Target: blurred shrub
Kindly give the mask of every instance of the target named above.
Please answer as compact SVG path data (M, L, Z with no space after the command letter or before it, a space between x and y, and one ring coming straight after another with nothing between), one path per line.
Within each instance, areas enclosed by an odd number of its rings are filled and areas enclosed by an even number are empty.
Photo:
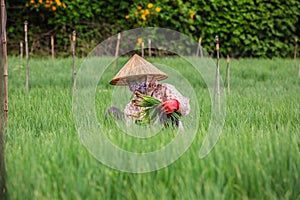
M113 0L100 1L96 0L21 0L22 4L20 1L12 0L7 3L7 8L8 20L7 24L8 28L8 33L10 37L9 47L12 53L15 54L19 51L19 41L24 39L23 22L28 19L29 25L29 43L31 52L44 55L50 53L50 39L51 35L55 35L55 41L56 53L63 56L70 54L70 37L73 30L76 30L77 34L77 42L76 47L77 55L82 56L87 54L97 44L109 37L123 30L126 25L124 15L127 11L129 4L128 2L121 2Z
M220 0L211 1L203 0L192 0L188 1L176 0L158 0L151 3L143 2L135 2L131 7L125 17L134 27L147 26L156 26L168 28L176 30L186 34L197 40L201 35L204 48L213 54L214 48L214 38L218 34L221 44L221 52L225 57L227 53L235 57L245 56L252 57L289 57L293 55L294 43L294 37L300 34L300 4L298 0L283 1L279 0L268 1L260 0L253 1L245 0L224 1ZM158 7L160 12L155 12Z
M96 44L121 31L133 28L151 26L169 28L191 36L197 41L201 35L202 39L202 46L212 55L214 51L214 39L217 34L220 39L221 55L229 54L233 57L292 57L294 48L294 36L300 37L300 2L296 0L283 1L279 0L266 1L262 0L236 0L228 1L216 0L212 1L202 0L169 0L137 1L133 0L121 1L109 0L105 1L95 0L23 0L21 5L19 0L12 0L8 3L8 30L11 52L18 52L18 42L23 38L23 20L28 19L30 26L30 47L32 52L49 52L50 35L55 35L56 51L61 54L69 54L70 33L75 29L78 36L77 55L86 55Z

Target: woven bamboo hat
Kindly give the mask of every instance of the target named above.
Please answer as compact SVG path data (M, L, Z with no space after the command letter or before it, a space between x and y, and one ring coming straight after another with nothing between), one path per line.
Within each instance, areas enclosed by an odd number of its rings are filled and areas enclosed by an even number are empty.
M127 85L126 79L138 79L139 77L146 76L151 76L155 78L158 81L168 78L168 75L161 71L152 64L141 57L139 55L135 54L122 68L115 76L110 82L111 85L119 85L123 86Z

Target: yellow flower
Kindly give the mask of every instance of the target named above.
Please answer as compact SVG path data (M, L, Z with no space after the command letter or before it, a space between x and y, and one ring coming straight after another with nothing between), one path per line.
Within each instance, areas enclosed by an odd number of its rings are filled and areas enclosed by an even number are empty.
M138 38L137 43L137 45L141 45L142 43L142 38Z
M194 19L194 16L195 14L192 10L190 13L190 18L193 19Z
M145 22L146 19L146 15L144 14L142 14L141 17Z
M138 12L135 12L135 16L138 16Z
M62 4L60 0L55 0L56 4L59 6L63 5Z
M131 17L128 15L126 15L125 18L128 19Z
M63 8L66 8L66 4L64 3L62 3Z
M35 3L35 1L34 0L30 0L30 3Z
M150 14L150 12L147 8L144 13L146 15Z
M29 4L27 3L24 5L27 7L29 7Z
M140 10L143 8L141 6L137 6L137 9Z
M43 2L43 0L39 0L39 3L42 4Z
M148 7L150 10L153 6L153 4L151 3L150 4L149 2Z
M156 7L156 9L155 9L158 14L161 10L161 8L160 7Z
M52 11L55 11L57 9L56 6L52 6Z

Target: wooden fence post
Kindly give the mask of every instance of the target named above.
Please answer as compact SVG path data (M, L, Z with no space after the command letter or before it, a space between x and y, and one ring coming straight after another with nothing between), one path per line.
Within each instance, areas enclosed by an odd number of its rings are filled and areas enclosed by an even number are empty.
M295 39L295 43L294 54L294 67L296 68L297 63L296 62L297 46L299 45L297 45L298 39L295 35L294 41Z
M73 90L75 94L76 90L76 69L75 54L76 38L76 31L73 31L72 36L72 51L73 65L72 76L73 74L72 78L73 76Z
M117 40L116 50L115 53L114 68L115 69L116 68L119 51L119 48L121 36L121 33L118 33Z
M199 37L197 49L196 56L198 57L200 53L200 56L202 59L203 55L203 51L201 43L202 41L202 37Z
M54 37L55 36L51 35L51 51L52 59L54 59Z
M29 66L29 60L28 45L28 38L27 34L28 30L28 23L26 20L24 23L25 40L25 45L26 61L26 89L29 90L29 69L30 71Z
M216 104L215 103L216 99L216 95L217 95L218 101L218 109L219 113L221 111L220 98L220 78L219 61L219 56L220 58L219 53L220 55L219 50L219 37L217 36L215 37L216 43L217 59L216 71L215 84L214 88L214 92L213 103L215 108Z
M1 36L2 44L3 62L3 68L4 90L4 117L6 125L7 125L8 119L8 74L7 55L7 48L6 29L6 13L5 4L4 0L1 0L1 16L2 20L1 25L1 30L2 38Z
M3 93L4 95L4 109L0 108L0 199L6 200L7 198L6 177L5 162L4 153L5 149L4 134L6 131L8 120L8 77L7 56L6 31L6 16L5 1L1 0L1 34L2 54L0 59L3 58L3 68L2 66L2 62L0 62L1 64L1 76L3 72L4 79L0 78L0 104L1 106L3 101L2 96ZM3 110L4 112L4 122L3 119ZM1 91L4 89L4 92Z
M148 56L151 57L152 56L151 47L151 39L148 39Z
M227 57L227 72L226 70L227 78L227 83L228 95L230 92L230 58L228 54Z
M22 62L23 56L23 43L24 42L20 41L20 58Z
M142 41L141 46L142 52L142 56L144 59L144 42Z

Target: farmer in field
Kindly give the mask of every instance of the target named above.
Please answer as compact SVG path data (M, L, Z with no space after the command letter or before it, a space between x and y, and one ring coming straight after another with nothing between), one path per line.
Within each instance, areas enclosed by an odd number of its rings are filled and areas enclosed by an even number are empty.
M162 111L163 115L159 115L160 119L160 122L165 123L168 116L172 116L176 113L177 116L183 116L188 115L190 111L189 98L183 96L178 92L174 86L166 83L160 84L159 85L158 81L168 78L168 75L162 72L149 62L144 59L136 54L124 65L124 66L110 82L111 85L128 86L133 93L133 99L127 104L123 113L115 107L111 107L106 114L112 114L118 118L125 116L126 121L129 122L132 120L136 122L143 119L144 115L140 115L141 111L145 110L145 106L142 106L146 98L148 101L148 96L152 98L156 103L159 102L155 108ZM180 126L178 128L182 128L181 122L176 118L172 120L172 125Z

